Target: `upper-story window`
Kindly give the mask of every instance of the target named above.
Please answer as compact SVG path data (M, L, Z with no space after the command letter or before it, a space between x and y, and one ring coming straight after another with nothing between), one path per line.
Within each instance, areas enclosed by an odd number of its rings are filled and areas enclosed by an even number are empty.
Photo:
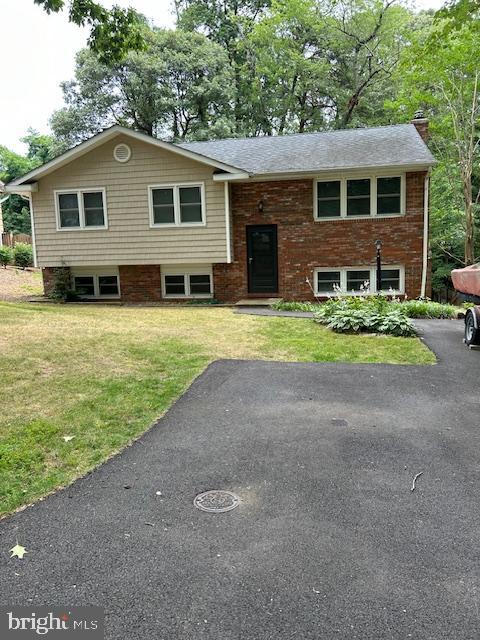
M80 190L65 190L55 192L55 198L57 217L57 229L62 230L89 229L103 229L107 227L106 210L106 198L104 189L82 189Z
M150 213L150 222L151 226L180 226L205 225L205 209L204 184L189 184L167 185L154 186L149 188Z
M315 181L314 198L314 216L316 220L404 215L405 211L405 175L396 176L376 176L364 178L341 178Z

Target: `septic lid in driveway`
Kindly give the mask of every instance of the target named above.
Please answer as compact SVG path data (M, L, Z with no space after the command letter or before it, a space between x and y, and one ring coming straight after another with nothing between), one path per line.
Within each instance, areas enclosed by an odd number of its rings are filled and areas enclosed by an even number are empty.
M197 495L194 500L194 506L200 510L212 513L221 513L230 511L237 507L240 501L240 500L236 495L229 491L223 490L211 490Z

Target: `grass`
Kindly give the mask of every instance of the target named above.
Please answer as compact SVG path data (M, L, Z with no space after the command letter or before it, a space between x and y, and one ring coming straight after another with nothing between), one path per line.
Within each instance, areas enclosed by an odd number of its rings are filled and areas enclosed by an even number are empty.
M434 356L419 340L384 337L337 335L309 320L238 315L226 308L138 308L0 303L1 352L0 381L4 408L0 416L0 513L7 513L69 483L120 450L149 427L212 361L219 358L265 359L299 361L381 362L409 364L433 364ZM75 436L68 443L64 436Z

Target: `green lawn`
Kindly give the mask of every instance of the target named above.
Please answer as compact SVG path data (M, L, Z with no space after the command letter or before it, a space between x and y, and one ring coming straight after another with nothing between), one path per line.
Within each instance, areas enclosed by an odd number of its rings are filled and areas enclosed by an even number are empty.
M218 358L317 361L378 362L409 364L433 364L434 356L419 340L388 337L338 335L309 320L238 315L225 308L145 308L18 304L0 303L0 334L2 411L0 417L0 513L8 512L70 482L121 449L157 419L208 364Z

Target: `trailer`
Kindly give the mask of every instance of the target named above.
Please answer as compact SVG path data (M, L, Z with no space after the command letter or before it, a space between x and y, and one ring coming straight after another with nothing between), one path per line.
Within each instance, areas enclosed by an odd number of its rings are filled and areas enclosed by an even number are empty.
M451 274L453 284L455 289L465 301L471 302L475 305L467 310L465 316L465 334L464 341L467 346L471 347L480 346L480 263L460 269L454 269Z

